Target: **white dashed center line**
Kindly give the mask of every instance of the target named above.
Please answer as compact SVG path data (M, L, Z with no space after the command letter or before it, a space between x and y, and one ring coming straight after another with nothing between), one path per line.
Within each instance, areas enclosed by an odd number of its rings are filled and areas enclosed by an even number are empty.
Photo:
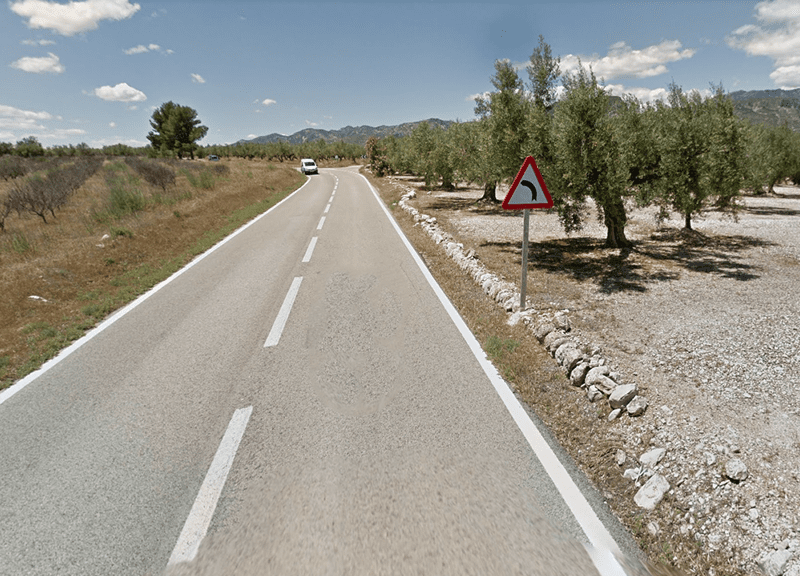
M265 348L275 346L278 344L292 308L294 302L299 290L303 277L295 277L292 283L276 318L271 330L264 345Z
M326 218L324 217L326 216L322 216L317 227L317 230L321 230L324 224Z
M304 263L308 263L310 260L318 238L316 236L312 238L302 261Z
M168 562L168 565L192 561L195 557L210 524L215 509L252 411L252 405L235 411L216 453L189 514Z

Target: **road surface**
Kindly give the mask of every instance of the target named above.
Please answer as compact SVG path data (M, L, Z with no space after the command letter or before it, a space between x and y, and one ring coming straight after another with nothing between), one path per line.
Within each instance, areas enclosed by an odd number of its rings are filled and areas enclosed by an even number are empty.
M323 170L291 197L107 323L44 370L0 395L0 574L273 574L277 575L400 574L496 574L586 575L599 573L583 544L595 540L565 501L494 386L462 327L458 326L365 179L352 170Z

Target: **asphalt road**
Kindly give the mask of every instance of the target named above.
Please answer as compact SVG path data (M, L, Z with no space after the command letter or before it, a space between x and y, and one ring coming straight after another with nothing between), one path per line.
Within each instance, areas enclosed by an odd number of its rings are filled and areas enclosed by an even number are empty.
M495 574L588 575L598 573L583 544L590 540L559 493L463 336L361 175L349 170L323 170L286 201L140 302L0 404L0 574L276 574Z

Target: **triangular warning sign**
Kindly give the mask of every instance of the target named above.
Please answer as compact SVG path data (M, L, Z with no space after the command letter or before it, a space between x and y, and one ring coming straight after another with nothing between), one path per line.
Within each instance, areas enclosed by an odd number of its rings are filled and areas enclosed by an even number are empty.
M533 157L527 156L522 165L502 204L503 209L510 210L545 208L553 208L553 201Z

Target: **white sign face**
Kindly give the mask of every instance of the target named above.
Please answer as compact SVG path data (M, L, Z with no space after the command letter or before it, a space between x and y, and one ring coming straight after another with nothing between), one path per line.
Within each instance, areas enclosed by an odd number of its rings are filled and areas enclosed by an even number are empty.
M553 201L546 187L533 158L527 157L508 192L502 205L504 209L549 208L553 206Z

